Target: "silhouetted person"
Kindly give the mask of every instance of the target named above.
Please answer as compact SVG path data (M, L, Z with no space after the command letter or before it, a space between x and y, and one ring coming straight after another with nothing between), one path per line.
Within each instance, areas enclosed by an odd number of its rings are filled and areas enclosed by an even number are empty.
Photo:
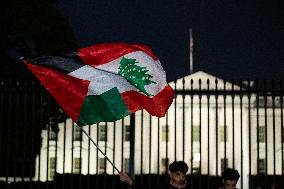
M222 185L221 189L235 189L240 176L238 171L234 169L230 168L225 169L222 173L222 177L221 175L223 186Z
M188 168L187 164L183 161L173 161L169 166L169 178L166 179L165 182L160 183L157 187L157 189L189 189L189 185L187 180L186 178L186 174L188 170ZM129 187L134 189L137 188L145 188L144 186L142 187L137 185L133 179L126 174L124 173L120 173L119 176L120 176L120 180L127 183L129 186Z

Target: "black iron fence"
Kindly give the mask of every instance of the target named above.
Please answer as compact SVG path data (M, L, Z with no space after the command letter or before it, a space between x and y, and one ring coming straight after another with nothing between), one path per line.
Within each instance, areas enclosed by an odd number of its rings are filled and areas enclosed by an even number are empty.
M153 187L163 181L167 175L169 163L176 160L184 160L189 166L188 177L190 185L194 188L215 188L219 186L221 172L227 167L236 168L240 173L241 177L238 183L238 188L270 188L273 182L283 187L284 160L283 155L283 82L277 80L248 81L223 81L210 76L207 78L194 76L178 80L170 84L175 90L175 98L172 105L164 118L151 117L146 111L140 111L133 115L112 123L102 123L84 127L84 131L89 134L99 147L114 164L120 170L135 176L136 182L142 183L146 186ZM87 136L67 117L37 81L25 80L1 80L0 91L0 155L0 188L121 188L125 187L120 181L114 168L91 142Z

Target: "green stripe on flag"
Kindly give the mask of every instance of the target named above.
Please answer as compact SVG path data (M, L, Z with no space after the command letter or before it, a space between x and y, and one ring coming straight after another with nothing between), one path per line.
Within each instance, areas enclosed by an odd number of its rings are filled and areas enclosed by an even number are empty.
M100 95L91 95L87 96L82 107L79 118L77 122L78 126L90 125L93 124L101 122L110 122L115 121L124 117L128 115L129 113L127 108L117 88L115 87L105 92Z

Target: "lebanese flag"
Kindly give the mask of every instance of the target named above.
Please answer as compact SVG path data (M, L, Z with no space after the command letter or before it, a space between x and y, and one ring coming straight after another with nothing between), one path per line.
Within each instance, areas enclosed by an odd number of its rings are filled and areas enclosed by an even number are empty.
M23 60L27 66L55 99L58 103L77 125L81 126L93 124L101 122L109 122L118 120L126 116L139 110L144 109L151 115L159 117L163 117L171 104L174 96L174 91L167 83L166 78L166 74L162 67L160 62L150 49L149 47L142 45L133 45L121 43L113 43L109 44L101 44L79 49L75 52L62 56L43 56L31 59Z

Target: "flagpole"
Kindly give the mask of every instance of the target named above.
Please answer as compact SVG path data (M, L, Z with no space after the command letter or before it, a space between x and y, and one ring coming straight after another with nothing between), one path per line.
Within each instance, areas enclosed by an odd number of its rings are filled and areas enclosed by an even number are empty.
M79 126L78 126L83 133L87 136L96 147L103 155L110 164L111 162L111 164L118 173L120 173L119 169L114 165L114 164L106 155L98 146L86 131Z
M189 57L190 55L189 59L190 63L189 61L190 67L190 74L194 73L193 72L193 42L194 44L193 39L192 28L190 28L189 31L189 39L190 37L189 42L189 52L190 50L189 54L190 53Z

